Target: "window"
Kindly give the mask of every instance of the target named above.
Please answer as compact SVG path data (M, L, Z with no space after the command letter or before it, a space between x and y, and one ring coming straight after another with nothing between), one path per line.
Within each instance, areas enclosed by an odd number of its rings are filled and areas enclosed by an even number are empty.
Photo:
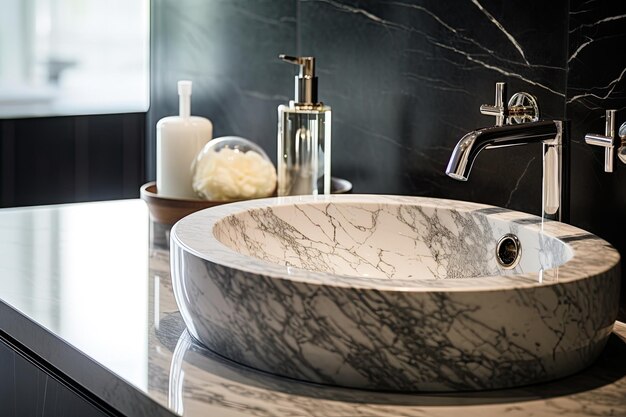
M149 0L0 0L0 118L132 112L146 111L149 104Z

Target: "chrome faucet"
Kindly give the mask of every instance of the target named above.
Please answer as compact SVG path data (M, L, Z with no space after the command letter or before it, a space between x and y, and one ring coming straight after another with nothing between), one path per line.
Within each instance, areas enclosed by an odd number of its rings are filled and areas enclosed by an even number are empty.
M609 173L613 172L613 165L615 141L616 141L615 122L616 110L606 110L605 125L605 134L585 134L585 142L591 145L603 147L605 150L605 159L604 168L605 172ZM621 145L618 149L617 154L620 161L626 164L626 121L620 126L618 134L621 141Z
M546 121L539 121L539 109L536 99L528 93L517 93L511 97L507 106L503 106L506 97L505 83L496 83L496 102L494 106L488 105L481 105L481 113L496 116L496 125L469 132L459 140L453 151L446 169L446 174L454 179L464 181L468 179L474 160L483 149L489 149L534 143L543 143L542 216L548 220L567 221L567 202L564 197L568 183L565 178L568 173L564 164L565 131L566 123L560 120Z

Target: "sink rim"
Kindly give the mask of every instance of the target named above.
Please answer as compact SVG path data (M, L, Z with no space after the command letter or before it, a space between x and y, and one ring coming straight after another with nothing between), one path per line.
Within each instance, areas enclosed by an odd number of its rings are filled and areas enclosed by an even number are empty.
M278 197L237 202L218 206L202 210L185 217L175 224L171 232L172 248L175 243L196 256L207 261L249 273L313 285L369 290L415 292L447 292L498 291L521 288L542 287L570 282L603 274L619 266L620 256L616 249L606 241L591 233L571 225L553 221L546 221L541 232L541 218L527 213L479 203L455 200L423 197L363 194L333 195ZM540 280L540 272L532 272L514 275L491 275L461 278L401 280L340 275L275 264L255 257L239 253L219 241L213 234L213 226L224 217L253 209L300 204L321 204L325 203L348 204L355 203L398 205L408 204L463 212L478 212L485 217L516 222L520 228L526 228L559 240L572 251L572 257L562 265L544 271ZM603 250L597 250L600 244Z

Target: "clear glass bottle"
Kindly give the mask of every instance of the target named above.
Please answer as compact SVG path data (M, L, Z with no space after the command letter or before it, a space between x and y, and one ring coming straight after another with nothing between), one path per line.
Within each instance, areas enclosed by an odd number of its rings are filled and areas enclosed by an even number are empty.
M300 66L300 74L295 77L295 100L290 101L289 105L282 105L278 107L278 156L277 160L278 182L278 196L314 194L331 194L331 108L317 101L317 78L314 74L314 57L292 57L280 55L281 59Z

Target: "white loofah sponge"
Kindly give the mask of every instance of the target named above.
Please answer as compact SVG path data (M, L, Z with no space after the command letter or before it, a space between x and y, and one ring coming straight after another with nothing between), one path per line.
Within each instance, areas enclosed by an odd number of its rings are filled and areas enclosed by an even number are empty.
M258 153L252 150L245 151L226 147L219 150L209 149L203 152L196 161L195 172L193 179L193 189L201 198L214 201L228 201L266 197L271 195L274 191L276 186L276 172L273 164Z

